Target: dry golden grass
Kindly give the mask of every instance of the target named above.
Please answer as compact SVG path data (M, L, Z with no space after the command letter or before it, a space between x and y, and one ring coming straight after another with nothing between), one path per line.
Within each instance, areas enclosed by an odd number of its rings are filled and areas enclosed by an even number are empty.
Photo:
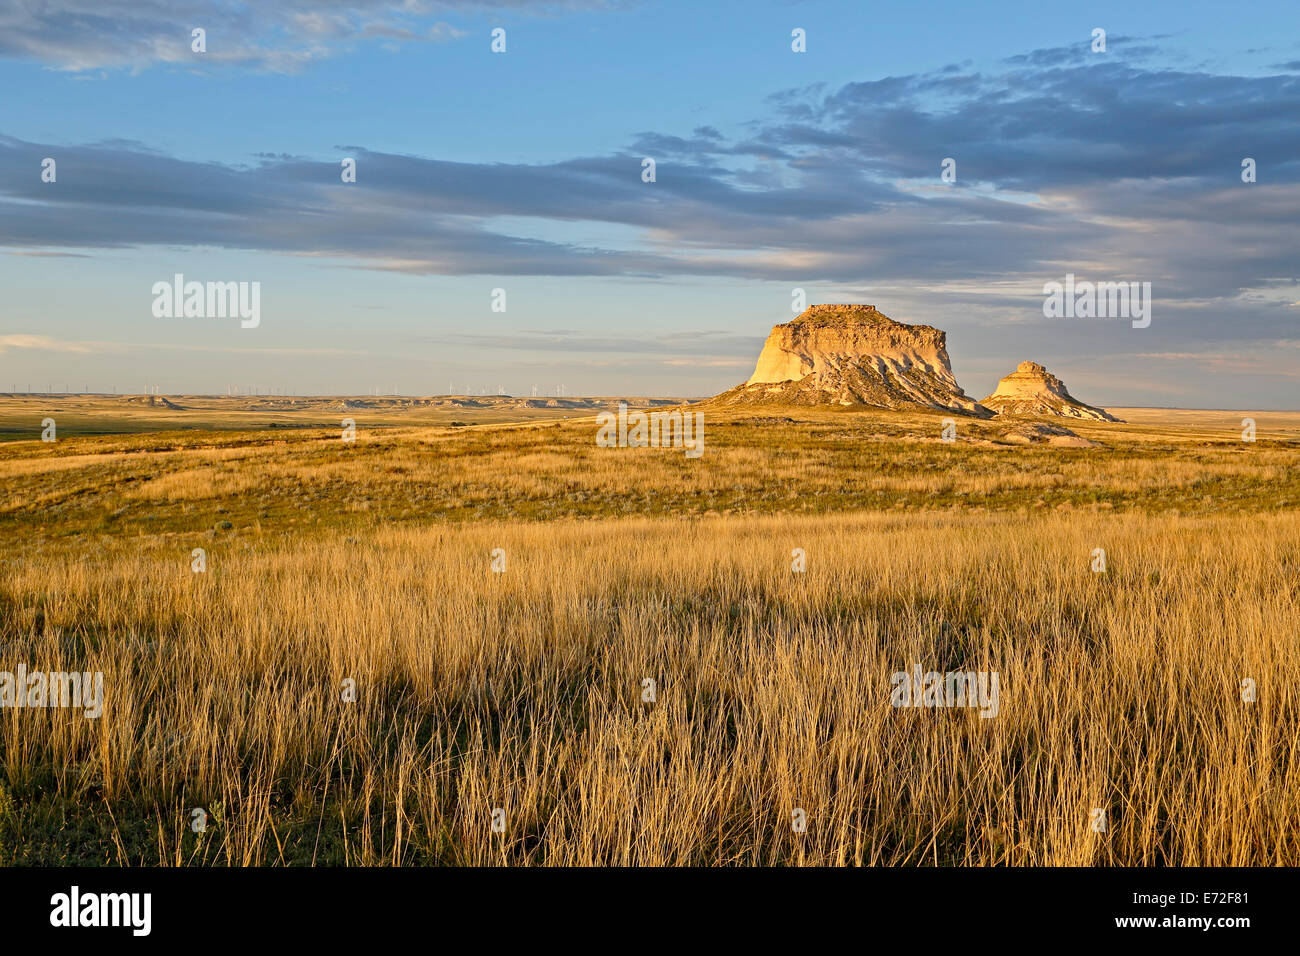
M20 642L23 660L106 673L106 714L96 723L69 711L5 711L0 729L4 776L19 793L39 784L81 805L157 806L157 850L112 857L120 862L181 862L195 855L237 864L305 857L315 828L340 823L333 851L349 862L742 863L1295 863L1300 820L1296 754L1297 587L1277 573L1300 565L1300 523L1293 515L1242 528L1235 521L1050 517L1027 535L1018 520L860 517L698 521L685 528L644 521L383 532L367 542L213 547L209 575L193 575L173 551L118 548L31 565L7 580L7 633L34 633L36 608L45 612L41 634ZM919 663L926 669L992 670L1002 675L1000 715L891 709L887 675ZM226 808L204 850L183 826L190 806ZM1105 544L1112 564L1104 577L1088 570L1088 552ZM1112 830L1096 835L1086 826L1091 807L1108 808ZM806 809L812 825L797 838L788 823L794 807ZM789 548L806 548L810 570L790 573ZM658 703L641 707L642 678L657 680ZM506 548L507 572L488 571L490 548ZM507 835L491 834L491 808L507 810ZM1241 678L1257 680L1259 701L1242 703ZM358 681L358 703L341 702L343 678Z
M453 428L388 428L358 420L357 442L344 445L337 429L236 432L195 431L0 443L0 518L15 521L17 545L49 544L71 533L196 535L222 517L241 528L370 527L384 523L508 519L539 519L879 510L1100 508L1247 515L1295 507L1300 498L1293 416L1262 420L1256 444L1215 426L1074 425L1081 434L1102 444L1087 450L996 444L1007 423L962 420L956 445L939 443L940 415L799 411L798 417L708 413L705 457L695 463L680 452L655 449L600 449L593 444L594 420Z
M75 710L0 710L0 859L17 862L464 864L1108 864L1267 865L1300 863L1299 513L1258 504L1293 493L1297 451L1287 447L1174 449L1165 441L1103 449L955 449L863 438L873 420L838 416L801 427L720 422L701 462L664 450L593 450L586 425L364 436L347 452L307 435L290 444L156 449L117 462L85 445L15 451L2 462L9 484L0 588L0 666L105 672L105 716L91 721ZM891 708L890 673L912 668L998 672L1000 713ZM244 520L240 510L268 488L296 489L301 497L256 502L270 517ZM698 515L738 484L734 515ZM162 528L131 524L139 508L160 510ZM121 511L124 530L97 524L97 508ZM212 814L203 836L188 829L193 807ZM208 573L190 572L189 550L207 549ZM1094 547L1107 549L1108 573L1089 570ZM1092 808L1108 811L1107 832L1089 829ZM461 520L446 520L441 495L455 495ZM491 549L505 548L507 571L490 571ZM807 572L791 573L794 547L807 551ZM656 703L641 703L643 679L657 682ZM794 809L807 811L807 832L792 832ZM1242 701L1242 679L1256 681L1258 700ZM491 832L492 809L504 809L505 833ZM900 487L921 496L893 513ZM344 679L356 680L356 703L341 699ZM208 531L221 513L235 517L230 530Z

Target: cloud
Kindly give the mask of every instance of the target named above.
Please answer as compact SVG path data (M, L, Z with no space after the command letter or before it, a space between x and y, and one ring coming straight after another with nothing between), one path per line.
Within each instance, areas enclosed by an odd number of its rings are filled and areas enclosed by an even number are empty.
M47 336L30 334L2 334L0 338L0 354L18 350L32 350L74 353L88 353L95 350L85 343L71 342L63 342Z
M38 3L0 4L0 57L33 60L62 70L79 71L106 68L142 68L156 64L173 64L199 69L235 66L290 73L360 39L380 39L392 42L447 42L463 38L468 33L437 17L438 13L474 14L481 11L507 9L544 13L557 8L604 7L606 3L550 3L533 0L498 0L494 3L414 0L340 0L323 8L317 0L277 0L267 3L230 3L219 0L50 0ZM207 52L199 54L191 50L191 30L202 27L207 33Z
M76 354L133 353L143 350L259 355L272 354L306 356L349 356L370 354L366 351L349 348L259 347L192 345L169 343L60 340L49 336L32 334L0 334L0 355L12 351L26 350Z
M546 163L465 163L350 145L325 158L262 153L245 166L179 160L134 143L63 145L0 137L0 246L24 253L85 253L96 249L187 246L252 250L325 258L348 266L423 275L721 277L810 286L893 288L893 301L933 322L937 308L984 327L1014 327L1024 341L1066 342L1104 352L1095 337L1117 332L1042 321L1042 283L1072 272L1082 279L1152 281L1156 313L1144 349L1170 351L1171 342L1244 343L1295 337L1300 208L1300 76L1236 76L1169 68L1156 62L1153 40L1118 38L1105 56L1073 48L1033 51L983 73L958 64L927 73L781 91L767 99L771 112L732 142L715 127L637 134L625 150ZM41 183L38 164L45 155L59 159L58 182ZM340 183L339 158L357 159L358 183ZM532 348L581 350L581 343L534 338ZM957 160L956 185L938 179L944 157ZM1241 182L1241 159L1257 159L1258 182ZM641 181L641 159L656 156L657 182Z
M699 331L666 333L657 337L598 334L574 330L519 330L510 333L493 335L460 333L415 337L412 341L471 346L479 348L533 352L598 353L625 353L646 356L671 355L694 356L680 364L701 364L699 356L755 355L763 343L763 336L751 336L712 331ZM664 364L678 364L670 359ZM717 364L733 364L729 361Z

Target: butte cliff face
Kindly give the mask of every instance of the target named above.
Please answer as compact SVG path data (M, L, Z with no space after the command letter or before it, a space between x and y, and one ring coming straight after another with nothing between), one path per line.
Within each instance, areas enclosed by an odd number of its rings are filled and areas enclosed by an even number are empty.
M1048 416L1115 422L1120 421L1103 410L1080 402L1070 395L1063 382L1038 363L1027 361L1021 363L1015 371L1002 379L992 395L982 400L981 404L1003 415Z
M897 409L933 409L986 418L994 414L964 394L953 375L945 346L947 334L930 326L901 324L889 318L870 305L812 305L791 322L773 327L749 381L713 399L718 404L862 406Z

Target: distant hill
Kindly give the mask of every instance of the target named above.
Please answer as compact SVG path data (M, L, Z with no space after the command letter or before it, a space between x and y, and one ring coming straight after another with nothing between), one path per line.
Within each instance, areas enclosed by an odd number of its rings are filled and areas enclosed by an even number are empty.
M169 409L174 410L183 410L183 406L174 403L163 395L147 395L124 396L119 400L119 404L134 406Z

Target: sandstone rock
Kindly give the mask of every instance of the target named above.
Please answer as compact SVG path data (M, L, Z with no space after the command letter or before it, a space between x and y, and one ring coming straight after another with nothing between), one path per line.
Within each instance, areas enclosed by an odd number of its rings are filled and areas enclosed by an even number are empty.
M152 408L161 408L175 410L183 410L181 406L174 403L164 396L151 394L145 394L137 396L125 396L120 400L121 404L144 406Z
M860 406L899 409L933 409L986 418L994 413L965 395L953 376L945 346L946 333L926 325L908 325L894 321L869 305L814 305L788 323L773 327L749 380L712 400L719 404Z
M1020 363L1015 371L1002 379L992 395L982 400L981 404L1002 415L1045 416L1115 422L1120 421L1103 410L1080 402L1071 396L1062 381L1036 362L1026 361Z
M1038 422L1021 422L1001 436L1003 442L1012 444L1023 445L1045 444L1063 447L1097 447L1097 443L1085 439L1063 426Z

